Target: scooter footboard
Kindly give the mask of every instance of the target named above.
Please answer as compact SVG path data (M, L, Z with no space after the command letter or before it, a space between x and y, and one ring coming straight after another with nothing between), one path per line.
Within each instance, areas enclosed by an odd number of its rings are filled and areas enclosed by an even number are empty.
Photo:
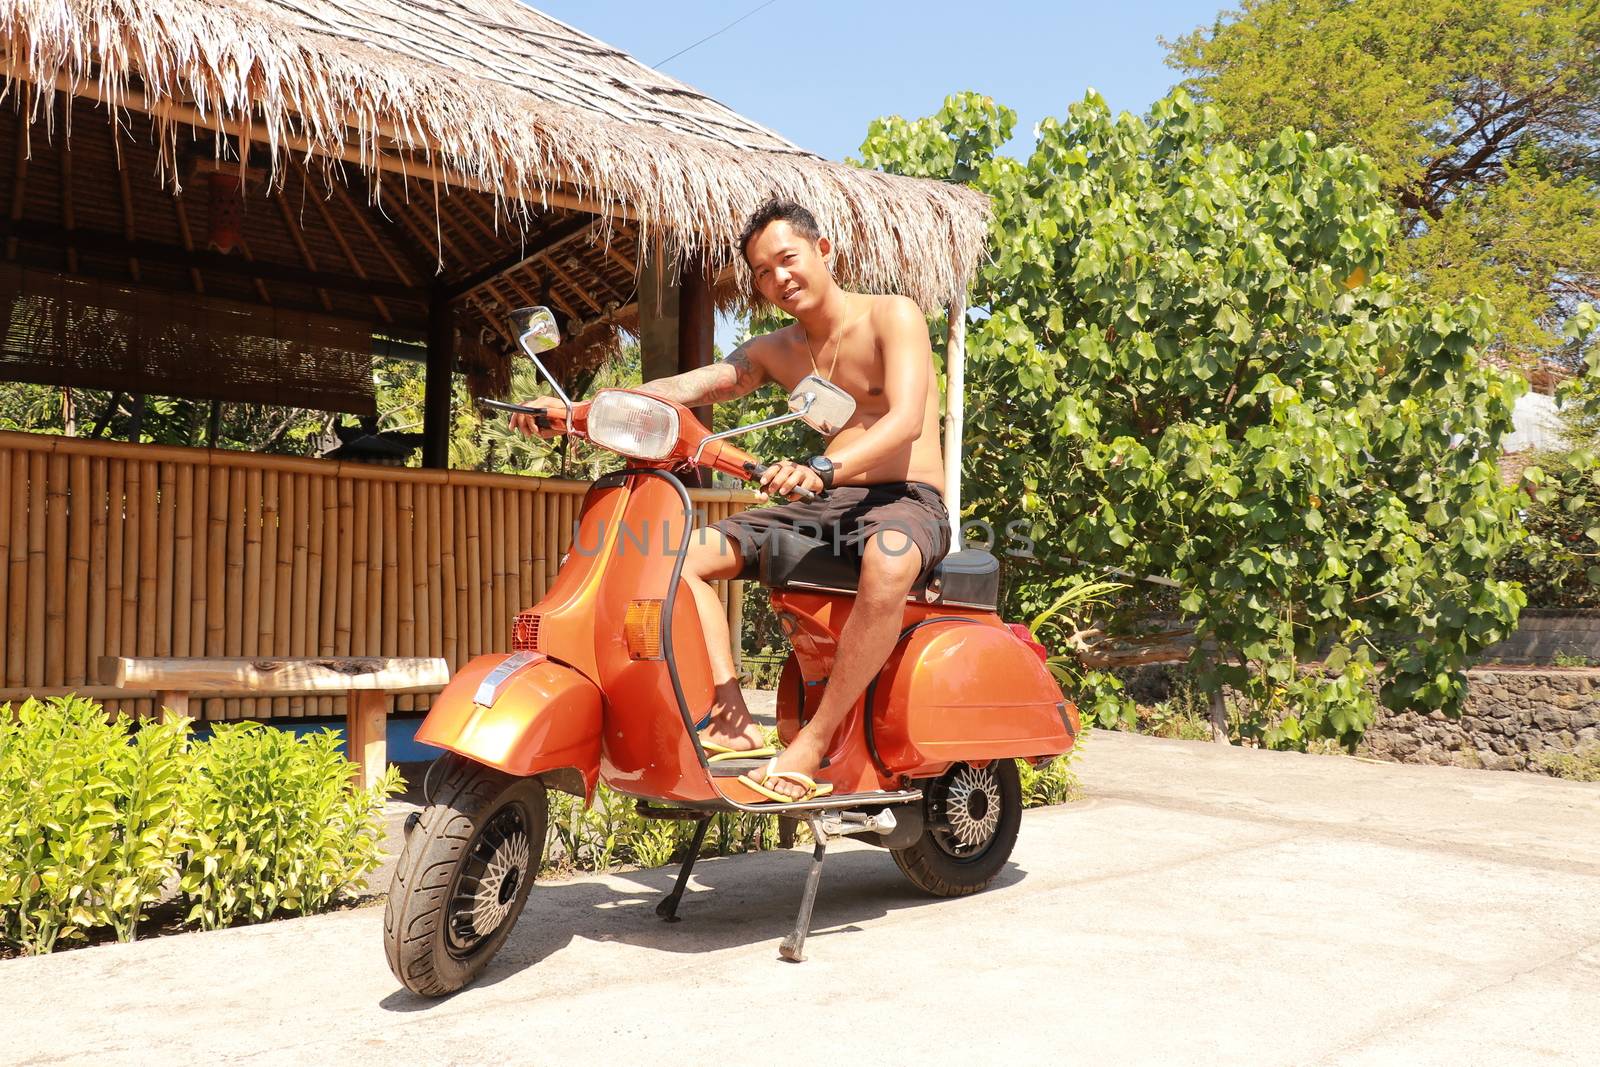
M443 691L435 697L416 739L518 776L530 776L572 768L581 775L587 796L593 793L599 774L602 703L598 687L580 673L537 652L480 655L461 669Z

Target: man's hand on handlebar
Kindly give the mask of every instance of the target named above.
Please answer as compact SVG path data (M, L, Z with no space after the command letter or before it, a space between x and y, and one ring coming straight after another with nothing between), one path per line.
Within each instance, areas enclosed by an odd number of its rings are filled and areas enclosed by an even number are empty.
M537 420L532 410L526 414L515 414L510 416L509 421L511 427L526 436L538 435L543 438L558 436L558 431L550 427L547 420ZM564 412L565 408L559 399L546 396L523 402L522 406L532 409L539 409L546 412ZM544 425L538 425L542 421Z
M790 460L782 460L770 464L760 477L761 488L769 497L778 496L788 498L801 488L814 495L823 492L824 486L821 477L807 465Z

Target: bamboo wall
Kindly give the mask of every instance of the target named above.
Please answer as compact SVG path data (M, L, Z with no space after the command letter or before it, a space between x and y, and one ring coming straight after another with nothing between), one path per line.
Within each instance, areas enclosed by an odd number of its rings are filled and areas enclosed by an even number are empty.
M508 649L513 615L543 596L572 537L572 523L588 483L388 467L0 432L0 699L16 699L23 692L81 688L100 698L93 671L101 655L208 656L441 655L454 669L481 652ZM205 701L205 719L343 715L343 697ZM711 522L743 509L754 494L700 489L690 493ZM108 702L131 713L151 714L151 699ZM400 711L421 710L428 697L398 697ZM734 620L739 596L724 584L723 600Z

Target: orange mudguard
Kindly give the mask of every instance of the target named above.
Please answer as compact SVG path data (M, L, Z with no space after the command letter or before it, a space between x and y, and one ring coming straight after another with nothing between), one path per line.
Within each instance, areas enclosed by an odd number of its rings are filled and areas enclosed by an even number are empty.
M585 796L592 797L598 779L601 739L602 701L599 689L582 674L537 652L482 654L465 665L437 697L416 736L418 741L451 751L514 775L526 777L570 769L581 775Z

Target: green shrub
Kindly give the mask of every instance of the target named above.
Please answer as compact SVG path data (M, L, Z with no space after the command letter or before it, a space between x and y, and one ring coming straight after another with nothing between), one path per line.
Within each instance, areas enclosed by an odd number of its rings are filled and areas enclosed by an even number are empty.
M1582 782L1600 782L1600 744L1591 744L1570 752L1541 753L1537 758L1538 765L1548 774L1563 779Z
M189 919L209 928L282 911L307 912L324 909L380 861L382 800L400 786L392 768L378 787L363 792L354 783L355 768L339 755L336 736L328 733L298 740L293 735L254 724L220 725L210 740L194 741L186 719L167 723L107 717L98 703L70 697L0 707L0 941L29 953L47 953L62 942L84 939L90 930L108 928L119 940L132 941L149 905L159 901L181 872L180 888L191 896Z
M12 720L7 705L0 723L0 917L0 936L30 953L49 953L58 941L82 938L86 929L109 921L103 898L114 877L118 822L116 784L107 772L117 750L127 744L126 720L108 722L93 703L72 699L24 702Z
M341 890L364 884L364 875L380 865L382 837L381 813L385 799L402 788L398 773L392 766L371 790L361 790L355 783L356 768L340 754L337 734L330 730L301 737L256 723L218 724L210 741L198 747L184 797L190 820L185 842L189 853L180 884L192 903L187 919L209 929L268 918L277 912L306 913L328 908Z
M1070 765L1076 757L1079 750L1075 747L1071 752L1036 768L1024 761L1018 762L1024 807L1029 808L1063 803L1074 798L1080 790L1080 784Z

